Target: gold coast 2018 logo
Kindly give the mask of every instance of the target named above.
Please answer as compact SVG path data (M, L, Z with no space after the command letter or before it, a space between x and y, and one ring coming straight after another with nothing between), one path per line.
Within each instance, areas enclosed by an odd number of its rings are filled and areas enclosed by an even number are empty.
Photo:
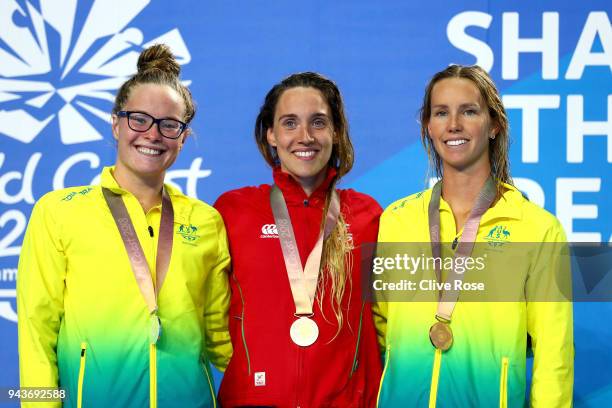
M16 322L15 301L15 283L17 275L17 258L21 249L20 241L26 229L28 212L35 200L33 186L37 185L42 192L64 187L64 180L69 169L79 162L89 162L92 169L100 166L101 161L97 153L67 150L71 155L60 164L49 182L43 182L37 168L44 157L51 156L56 161L63 153L59 150L52 151L54 144L71 145L102 141L104 132L109 130L111 119L110 113L116 90L136 69L137 58L141 50L156 43L166 43L171 49L180 64L185 65L192 59L180 32L170 21L165 29L163 19L155 20L154 35L147 35L146 25L150 19L137 19L151 2L147 0L0 0L0 146L0 204L11 206L0 215L0 318ZM24 172L9 170L13 165L25 164ZM210 171L196 170L198 178L206 177ZM198 169L202 159L196 158L194 162ZM90 184L89 180L83 180L82 184Z
M140 50L150 45L163 42L169 45L182 65L187 63L192 59L177 28L155 38L145 40L142 30L129 25L149 4L150 0L111 1L97 0L90 3L73 0L47 0L33 1L1 0L0 8L0 134L25 143L30 143L55 119L58 119L62 144L74 144L104 139L96 128L110 122L109 103L113 103L115 90L134 72Z

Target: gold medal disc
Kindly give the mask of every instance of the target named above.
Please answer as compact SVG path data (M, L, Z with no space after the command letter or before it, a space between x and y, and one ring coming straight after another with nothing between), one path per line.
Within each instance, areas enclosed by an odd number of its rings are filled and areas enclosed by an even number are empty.
M291 325L290 332L290 336L293 342L298 345L304 347L312 345L317 339L319 334L319 330L317 324L311 319L307 317L300 317Z
M452 331L449 324L441 322L437 322L430 327L429 335L430 339L433 346L443 351L450 349L453 343L453 336Z

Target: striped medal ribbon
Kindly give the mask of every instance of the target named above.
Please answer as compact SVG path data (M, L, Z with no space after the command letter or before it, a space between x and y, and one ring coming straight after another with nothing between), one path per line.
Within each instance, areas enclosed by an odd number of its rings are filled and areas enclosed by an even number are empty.
M172 251L174 214L171 200L164 188L162 195L162 208L156 260L156 284L155 286L141 245L126 207L121 196L104 187L102 191L107 204L115 221L131 264L133 273L141 293L145 301L149 315L149 336L150 344L156 344L160 337L162 331L161 320L158 314L157 298L162 285L167 274Z
M296 309L294 316L298 318L293 323L290 329L290 336L293 342L299 346L306 347L312 345L318 337L319 330L315 321L311 319L313 315L313 307L320 270L323 245L324 240L328 237L336 226L340 211L340 202L336 190L332 191L324 226L320 232L316 244L307 259L306 265L303 269L287 206L282 193L278 186L274 185L271 190L270 195L271 206L278 233L286 269Z
M462 234L454 255L454 259L471 257L481 218L496 198L496 186L493 178L489 176L480 192L464 226ZM452 314L460 294L460 290L456 289L446 290L440 290L439 294L437 310L435 317L436 321L431 327L429 333L430 341L434 347L443 351L450 349L453 343L453 334L450 326ZM441 196L442 182L441 180L434 185L428 209L430 239L433 258L441 258L440 229L440 217L439 208ZM465 273L458 273L455 269L456 262L453 262L453 268L449 273L446 282L463 281ZM439 263L434 262L437 283L443 281Z

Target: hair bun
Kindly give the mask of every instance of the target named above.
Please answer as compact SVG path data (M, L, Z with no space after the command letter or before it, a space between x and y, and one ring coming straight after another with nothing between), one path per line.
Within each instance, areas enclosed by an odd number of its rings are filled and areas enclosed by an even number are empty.
M168 46L164 44L156 44L142 51L139 57L137 64L138 73L143 73L150 70L157 69L173 76L178 77L180 73L180 66Z

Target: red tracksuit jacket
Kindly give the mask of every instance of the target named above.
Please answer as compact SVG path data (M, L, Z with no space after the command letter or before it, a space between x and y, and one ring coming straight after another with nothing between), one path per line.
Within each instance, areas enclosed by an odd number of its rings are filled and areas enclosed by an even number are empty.
M289 336L290 327L294 320L295 308L270 205L270 185L247 187L225 193L214 204L223 217L227 229L232 259L230 320L229 325L234 353L221 382L219 397L222 407L253 406L316 408L331 407L375 407L381 371L381 362L369 303L364 303L361 295L360 244L376 242L381 208L371 197L351 190L338 190L343 215L354 243L351 284L347 283L342 305L344 324L338 336L331 342L337 330L337 322L330 303L330 286L325 288L322 311L315 300L313 317L320 330L319 339L310 347L301 347L294 344ZM274 181L282 190L289 212L303 265L318 238L326 192L335 175L335 170L330 170L324 183L309 197L291 176L275 168Z

